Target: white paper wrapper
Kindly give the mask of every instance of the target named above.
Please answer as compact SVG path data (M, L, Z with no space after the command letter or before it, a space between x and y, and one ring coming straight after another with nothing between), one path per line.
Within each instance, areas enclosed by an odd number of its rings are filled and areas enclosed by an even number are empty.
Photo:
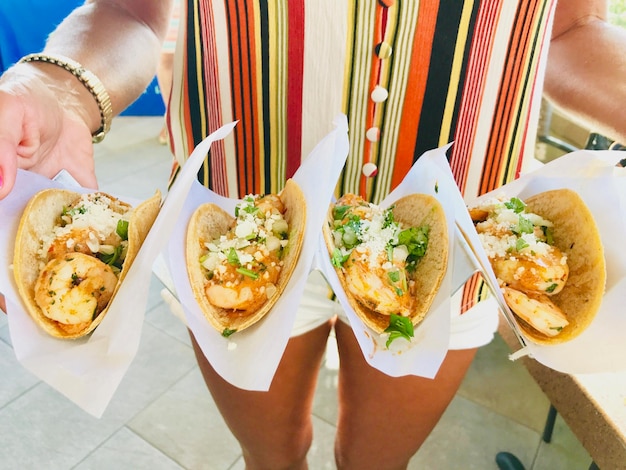
M401 197L415 193L429 194L438 199L446 214L449 238L449 253L448 268L437 295L426 317L415 329L415 335L412 340L398 339L391 343L388 350L385 345L387 338L386 334L379 335L367 327L356 314L350 305L330 261L323 237L321 236L317 259L320 268L331 285L338 299L345 311L364 355L369 364L391 376L415 375L430 378L435 376L448 350L450 336L451 296L467 279L476 269L471 259L464 251L463 245L457 243L455 229L455 215L457 211L467 211L457 186L452 176L445 154L447 146L427 152L420 157L398 187L386 197L380 206L388 207Z
M293 178L301 187L307 202L306 228L303 245L298 264L283 294L271 310L260 322L226 339L210 325L199 308L192 294L185 264L184 241L189 218L195 209L202 203L213 202L232 215L238 200L224 198L194 182L197 170L195 158L196 150L185 164L177 182L182 178L191 189L181 210L165 256L178 298L184 310L187 324L192 331L204 354L218 373L230 383L244 389L267 391L289 338L294 321L296 309L302 295L305 283L310 271L321 227L339 175L345 163L348 151L347 122L345 116L340 116L335 120L336 129L322 140L303 162ZM190 169L187 175L182 173Z
M6 296L8 319L12 344L18 361L40 379L50 385L93 416L101 417L128 368L135 356L139 345L152 272L153 263L166 244L171 234L197 169L191 174L192 168L184 168L175 186L165 200L151 230L101 324L89 337L70 341L52 338L40 329L26 312L19 298L10 266L13 260L14 239L23 209L31 197L41 189L52 187L66 187L71 184L65 180L53 181L27 171L19 171L15 188L8 197L0 202L0 218L3 224L0 234L1 263L4 268L0 270L0 291ZM197 146L198 153L206 154L212 142L225 136L232 130L235 124L229 124L213 133ZM120 195L113 195L134 205L138 202ZM72 186L68 188L79 192L84 190Z
M626 316L623 311L626 300L626 252L623 247L626 236L626 169L614 167L625 153L617 151L577 151L562 157L482 197L477 201L500 194L510 197L516 196L523 200L535 194L552 189L567 188L574 190L581 196L593 214L603 243L607 269L607 283L602 305L591 325L579 336L565 343L553 345L539 345L528 341L524 351L546 366L558 371L571 374L620 371L626 369L626 342L623 335L626 330ZM493 276L493 270L488 275Z
M12 344L18 361L36 376L50 385L86 411L97 417L101 416L135 355L139 343L151 272L151 259L157 254L158 247L152 244L153 250L142 248L100 326L88 337L75 340L62 340L51 337L40 328L27 313L18 295L12 270L14 239L23 209L33 195L42 189L54 187L63 187L80 192L87 192L82 188L77 187L67 180L52 181L36 174L20 170L15 188L7 198L0 202L0 218L7 223L0 235L0 245L2 249L2 266L8 267L0 271L0 289L6 297L8 320ZM135 206L138 201L120 196L115 196Z

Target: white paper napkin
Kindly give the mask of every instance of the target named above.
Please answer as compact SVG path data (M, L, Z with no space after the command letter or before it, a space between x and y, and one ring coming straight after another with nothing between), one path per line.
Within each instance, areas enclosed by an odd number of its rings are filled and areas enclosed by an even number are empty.
M446 215L449 240L449 253L448 268L439 290L426 317L415 329L415 336L410 342L404 339L398 339L391 343L389 350L385 346L387 337L374 332L363 323L350 306L334 269L331 264L323 238L320 237L318 256L320 267L336 294L349 319L365 358L369 364L391 376L413 375L434 378L448 350L450 334L451 304L450 298L459 287L476 270L471 260L464 252L462 246L455 241L455 214L459 209L467 211L450 170L445 153L448 146L426 152L420 157L395 190L387 196L380 206L388 207L401 197L414 193L420 193L432 195L441 203ZM454 265L458 255L459 265Z
M527 341L525 352L546 366L558 371L571 374L620 371L626 369L626 342L623 335L626 330L626 316L623 312L626 304L626 252L623 247L626 236L626 169L614 167L623 155L622 151L590 151L584 150L574 152L559 158L480 198L475 202L500 194L510 197L516 196L523 200L535 194L553 189L568 188L577 192L591 210L599 230L604 248L607 271L606 290L601 307L590 326L579 336L567 342L553 345L540 345ZM488 276L494 276L492 270Z
M26 312L17 293L12 271L14 239L23 208L34 194L43 188L67 186L68 182L53 181L27 171L19 171L15 187L9 196L0 202L0 219L3 225L0 234L1 261L3 267L0 271L0 291L6 296L9 327L12 344L18 361L36 376L54 388L96 418L102 415L136 354L139 345L152 272L153 263L169 239L197 171L185 166L181 172L181 176L165 199L159 213L144 243L102 322L90 336L76 340L62 340L51 337L41 330ZM197 152L206 155L213 141L221 139L231 131L235 124L231 123L216 131L197 146ZM118 195L114 195L122 200L135 204L132 199ZM72 186L72 190L86 191Z
M242 389L267 391L290 335L296 312L311 266L321 227L339 175L345 163L348 151L347 120L342 114L335 119L335 129L321 141L303 162L293 178L303 190L307 203L306 228L303 246L297 266L283 294L268 314L261 321L229 338L225 338L208 323L192 295L185 264L184 240L188 221L195 208L206 202L213 202L229 213L234 214L234 208L238 200L224 198L192 181L187 182L191 187L186 197L169 244L165 258L170 270L176 292L185 313L187 323L203 352L211 364L224 379ZM191 164L193 180L197 171L194 152L182 169L186 171ZM187 177L181 173L178 179Z

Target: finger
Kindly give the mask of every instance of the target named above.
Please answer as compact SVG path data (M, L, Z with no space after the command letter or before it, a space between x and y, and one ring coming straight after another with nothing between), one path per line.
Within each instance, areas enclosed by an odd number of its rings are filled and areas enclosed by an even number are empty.
M17 157L15 152L15 146L10 143L5 139L0 136L0 200L6 197L14 187L17 171Z

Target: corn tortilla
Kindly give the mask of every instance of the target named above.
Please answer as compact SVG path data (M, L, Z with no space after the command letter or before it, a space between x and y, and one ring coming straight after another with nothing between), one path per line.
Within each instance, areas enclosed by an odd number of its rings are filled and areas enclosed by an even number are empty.
M259 308L247 310L235 310L218 307L210 303L205 294L206 277L199 260L204 250L204 244L227 233L235 217L210 202L199 206L192 215L187 228L185 253L188 275L194 298L210 325L223 335L237 331L241 331L255 324L268 314L283 292L297 264L304 239L306 219L306 202L302 189L290 178L279 196L285 208L284 218L288 225L288 243L282 260L283 264L276 285L276 290Z
M159 211L161 196L159 190L153 196L140 204L132 211L128 228L128 249L114 292L106 308L85 328L80 331L69 333L59 326L58 322L47 317L35 301L35 285L40 272L42 260L39 254L41 242L53 229L57 224L63 209L81 197L80 193L64 189L45 189L33 196L25 208L19 223L15 241L13 269L18 291L28 313L41 328L53 337L64 339L74 339L82 337L93 331L101 322L105 316L109 306L118 290L152 225ZM122 207L132 208L131 206L105 193L101 193Z
M425 254L419 262L416 270L412 277L416 282L417 286L416 296L418 301L414 310L410 316L411 323L416 326L422 321L428 312L437 293L447 270L448 256L448 233L445 212L436 197L424 194L411 194L400 199L395 202L392 210L395 221L399 222L404 229L425 225L429 226L428 246ZM389 325L390 317L369 308L352 295L349 291L345 274L340 267L335 269L351 306L357 315L369 328L378 333L382 333ZM331 256L335 247L332 234L333 214L333 204L328 213L328 222L324 227L324 237L328 251Z
M525 200L529 212L536 213L553 223L554 245L567 255L569 270L569 277L562 291L549 297L564 313L569 323L557 336L549 337L537 331L521 320L520 325L525 335L534 342L540 344L556 344L569 341L582 333L592 322L601 305L606 283L606 267L603 247L599 231L591 212L583 200L575 191L568 189L558 189L537 194Z

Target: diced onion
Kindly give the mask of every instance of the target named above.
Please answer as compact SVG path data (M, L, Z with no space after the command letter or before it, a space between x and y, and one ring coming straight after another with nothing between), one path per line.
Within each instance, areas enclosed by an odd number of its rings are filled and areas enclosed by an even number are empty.
M283 219L282 218L275 221L274 222L272 226L272 231L275 235L279 235L285 233L287 233L289 228L287 222Z
M281 243L280 239L274 236L269 236L266 240L266 246L267 248L270 252L275 251L281 248Z

